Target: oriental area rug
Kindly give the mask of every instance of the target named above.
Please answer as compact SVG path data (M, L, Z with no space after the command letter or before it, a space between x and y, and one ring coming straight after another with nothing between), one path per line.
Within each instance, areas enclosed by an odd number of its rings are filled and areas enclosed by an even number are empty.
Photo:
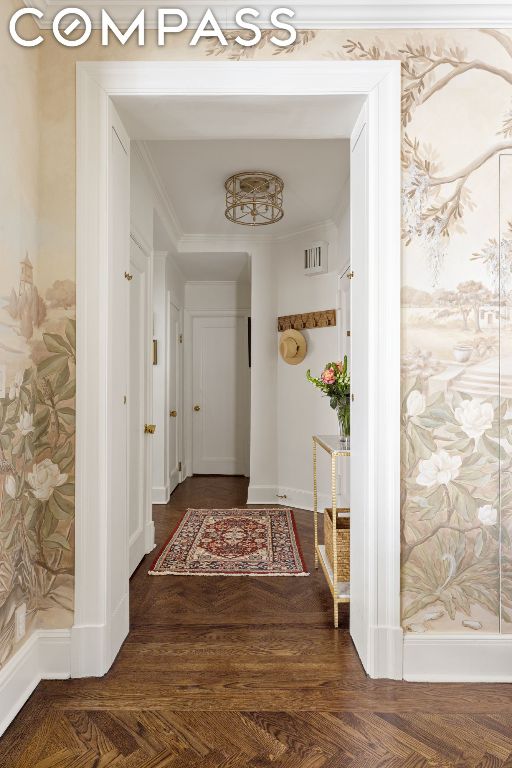
M188 509L153 564L149 575L246 576L308 576L298 538L292 509L274 509Z

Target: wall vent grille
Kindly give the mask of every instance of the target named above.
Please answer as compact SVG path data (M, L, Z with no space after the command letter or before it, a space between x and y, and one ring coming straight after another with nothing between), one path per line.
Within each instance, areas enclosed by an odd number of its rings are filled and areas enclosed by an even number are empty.
M310 276L326 273L328 269L327 259L328 243L324 241L317 241L304 250L304 271L305 275Z

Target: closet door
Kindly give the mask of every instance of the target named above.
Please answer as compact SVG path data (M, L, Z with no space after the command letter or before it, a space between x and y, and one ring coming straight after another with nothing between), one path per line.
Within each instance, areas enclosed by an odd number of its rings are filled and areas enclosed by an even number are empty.
M193 474L243 475L247 470L247 462L249 438L249 388L250 384L247 354L247 316L220 316L194 317L193 331Z

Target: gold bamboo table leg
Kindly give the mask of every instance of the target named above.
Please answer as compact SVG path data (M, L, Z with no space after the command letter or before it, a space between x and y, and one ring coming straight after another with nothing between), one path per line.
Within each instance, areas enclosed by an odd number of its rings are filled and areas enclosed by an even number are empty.
M337 511L337 494L336 471L336 454L331 454L331 482L332 504L332 525L333 547L333 584L334 598L333 602L334 616L334 627L338 628L338 611L337 588L337 575L338 571L337 564L337 543L336 539Z
M315 569L318 569L318 554L317 550L318 542L318 503L317 480L317 445L315 440L313 440L313 495L314 517L314 561Z

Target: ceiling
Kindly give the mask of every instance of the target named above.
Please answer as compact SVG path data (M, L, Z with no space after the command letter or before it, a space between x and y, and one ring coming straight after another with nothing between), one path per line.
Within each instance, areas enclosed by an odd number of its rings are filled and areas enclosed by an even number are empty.
M145 148L173 209L180 228L185 235L258 235L285 236L339 216L342 208L344 190L349 174L349 141L340 139L322 140L240 140L171 141L146 142ZM224 181L230 174L243 170L264 170L278 174L284 181L283 207L285 215L281 221L266 227L243 227L228 221L224 216L225 198Z
M255 96L249 94L242 96L180 97L152 96L116 96L114 101L130 137L135 140L247 139L311 139L348 138L365 99L358 95L348 96L330 95L314 96Z
M250 282L250 263L249 256L245 253L208 253L190 253L173 255L173 259L187 281L201 281L208 282L215 281Z

